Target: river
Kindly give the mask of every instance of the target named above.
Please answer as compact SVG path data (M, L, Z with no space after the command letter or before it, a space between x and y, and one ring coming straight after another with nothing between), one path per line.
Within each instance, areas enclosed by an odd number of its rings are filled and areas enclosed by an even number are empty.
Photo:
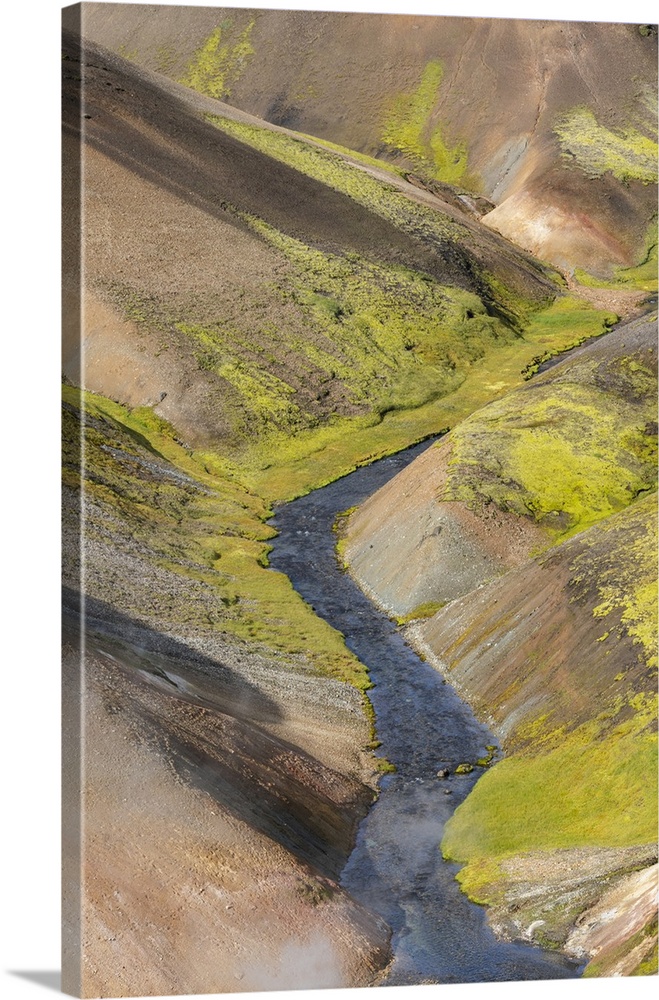
M532 945L497 941L487 924L484 909L466 899L454 877L459 867L443 860L439 847L445 823L483 771L454 775L456 765L481 758L496 739L434 669L415 654L393 622L376 608L338 564L334 549L337 537L331 528L338 513L361 503L430 445L429 441L378 461L278 509L272 522L279 533L269 559L272 567L287 574L296 589L318 614L344 635L348 646L368 668L375 688L368 692L376 713L377 736L382 745L378 751L396 766L396 773L381 778L381 794L360 826L356 843L340 882L358 900L384 918L392 929L393 960L381 985L399 985L574 978L580 971L564 957ZM437 778L437 771L448 767L452 775L447 779Z

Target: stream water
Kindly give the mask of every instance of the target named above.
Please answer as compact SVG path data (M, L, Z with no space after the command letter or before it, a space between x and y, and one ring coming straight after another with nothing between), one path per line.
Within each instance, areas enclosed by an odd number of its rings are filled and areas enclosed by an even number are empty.
M454 877L459 867L443 860L439 847L445 823L479 778L480 768L468 775L454 775L456 765L483 757L487 746L496 744L496 739L434 669L418 658L391 620L377 609L337 563L332 525L338 513L362 502L430 445L426 442L367 466L279 509L273 521L279 533L270 557L271 566L287 574L297 590L322 618L344 634L348 646L367 666L375 686L369 693L376 713L377 735L382 744L379 752L396 766L396 773L382 777L380 795L359 828L356 845L342 875L341 884L359 901L382 916L392 928L393 959L383 985L397 985L571 978L578 975L577 967L558 954L546 952L535 946L497 941L487 924L484 910L466 899ZM452 776L442 781L436 772L449 767Z

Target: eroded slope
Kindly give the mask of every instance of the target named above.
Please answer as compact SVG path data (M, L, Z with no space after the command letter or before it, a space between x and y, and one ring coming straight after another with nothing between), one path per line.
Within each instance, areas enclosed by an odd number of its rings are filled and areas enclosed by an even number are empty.
M447 827L443 848L449 856L468 863L459 876L467 892L495 906L494 921L509 932L528 933L540 941L563 945L577 957L597 958L597 974L629 973L656 956L656 900L650 888L656 883L657 763L656 632L656 497L653 493L517 570L445 608L428 624L414 629L421 645L479 711L488 716L509 755L484 776ZM616 885L620 891L608 919L637 903L633 919L605 932L601 895ZM520 904L521 882L535 884L530 900ZM544 870L554 864L558 865L558 888ZM642 880L627 879L629 872L649 867ZM535 877L530 873L534 858L538 865Z
M149 405L175 424L185 442L240 453L248 443L279 436L280 441L358 416L370 426L393 410L418 408L459 386L472 362L518 340L530 314L558 294L554 273L435 199L432 207L367 174L337 153L312 148L291 161L288 152L306 145L254 125L232 128L219 103L172 84L90 44L83 59L78 41L68 38L64 64L65 145L72 165L81 142L85 180L82 210L85 284L82 314L84 373L77 324L65 336L64 371L73 381L132 406ZM76 295L77 275L65 275L65 294ZM84 118L79 119L78 96L84 79ZM69 198L75 199L78 176L71 170Z
M626 974L656 969L656 751L657 590L656 569L656 322L639 320L574 353L570 358L468 418L350 517L341 552L358 579L379 602L399 616L418 619L407 631L414 645L447 677L497 733L508 756L487 771L448 825L442 848L448 856L465 864L459 877L467 893L491 907L491 922L502 934L532 938L589 960L588 974Z
M388 957L388 930L339 890L337 876L352 846L356 822L373 798L373 770L363 749L371 736L356 686L367 684L364 670L334 633L307 609L284 577L256 564L269 531L259 519L262 503L237 485L212 476L190 462L162 423L154 427L100 397L84 400L85 469L80 482L80 393L68 388L64 412L65 817L65 972L67 988L86 996L325 986L367 985Z
M648 224L656 209L657 152L656 113L656 26L320 12L173 8L133 5L128 12L116 5L83 4L84 31L91 37L143 65L276 124L291 127L401 165L431 183L449 182L486 198L478 205L490 225L557 265L610 276L612 269L638 264L648 251Z
M653 487L656 475L656 336L654 323L640 319L613 332L462 421L453 431L359 509L351 519L341 550L359 581L389 611L399 616L410 615L421 605L446 603L523 562L531 552L626 507L638 494Z

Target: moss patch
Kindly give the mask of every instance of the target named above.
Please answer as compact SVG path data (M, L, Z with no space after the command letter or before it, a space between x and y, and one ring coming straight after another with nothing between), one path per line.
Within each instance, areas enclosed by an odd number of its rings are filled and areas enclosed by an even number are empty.
M453 184L467 183L467 148L465 142L459 142L451 148L445 141L442 127L436 123L434 112L438 101L440 88L443 77L443 66L439 60L432 60L425 66L419 85L415 91L397 96L388 111L381 139L394 153L401 154L415 166L420 172L433 179Z
M501 509L536 521L556 540L568 537L630 504L639 493L653 488L656 481L656 376L648 359L616 356L572 362L557 375L549 373L470 417L454 430L449 479L440 499L463 501L476 510L493 501Z
M471 895L471 859L497 860L524 852L580 846L619 847L652 842L656 835L657 809L656 782L647 778L657 772L657 738L655 730L657 711L656 696L630 719L612 728L597 720L563 736L555 749L544 755L521 754L505 759L488 770L446 826L442 849L447 858L468 864L458 875L464 890ZM474 890L483 895L481 869L476 865Z
M274 530L263 523L270 513L268 503L245 488L235 465L184 449L176 440L172 428L145 407L130 411L107 399L64 386L64 483L73 488L83 487L83 495L106 512L105 517L117 517L130 526L131 537L154 566L161 566L182 579L179 598L163 602L163 624L173 615L171 626L188 630L200 624L283 656L294 670L296 662L365 690L371 685L365 668L345 646L342 636L315 615L294 590L287 576L267 569L268 544ZM195 580L213 599L196 602L184 594ZM84 479L80 482L79 439L81 412L85 451ZM105 530L100 520L89 525L91 532ZM140 609L126 608L131 612L139 617Z
M575 269L575 278L583 285L587 287L604 288L636 288L649 292L656 292L658 285L657 269L658 265L657 248L658 241L657 228L657 219L655 218L650 225L646 234L644 250L637 264L627 268L617 268L610 280L597 279L581 269Z
M250 40L255 21L250 21L235 38L231 37L231 20L214 29L195 54L185 74L179 82L205 95L221 100L230 95L232 88L244 70L248 61L255 52Z
M208 115L208 120L223 131L284 163L348 196L406 232L413 235L444 256L460 260L480 285L479 296L490 304L514 327L521 330L533 311L548 304L548 300L553 297L553 289L535 287L535 281L541 274L545 281L559 278L549 269L539 269L533 277L529 271L523 281L529 280L528 293L516 284L520 278L521 259L511 268L501 247L495 256L487 252L472 230L433 208L410 199L397 188L354 166L349 160L331 147L319 149L316 140L310 142L301 136L297 138L284 133L239 122L224 117Z
M429 601L418 606L406 615L395 619L398 625L404 625L416 620L432 617L435 613L443 607L443 603L435 601Z
M358 151L350 149L334 142L314 136L300 133L302 137L309 141L341 155L351 160L376 169L385 171L399 178L405 178L405 171L398 167L384 160L380 160Z
M513 667L521 698L511 703L511 689L503 675L499 688L487 690L486 710L500 719L502 706L507 719L506 743L511 755L488 770L446 826L442 849L447 857L465 864L458 878L469 897L495 907L518 925L546 918L541 940L561 942L588 898L573 910L564 886L558 896L570 904L565 913L557 909L539 875L537 897L525 890L508 898L507 859L511 871L523 855L572 848L624 848L654 843L657 834L657 717L656 662L657 636L656 562L657 546L656 495L650 494L536 560L554 574L558 563L568 566L564 600L569 604L567 644L558 626L562 616L555 609L546 616L546 628L536 623L527 657ZM533 719L534 697L540 686L551 695L540 702L543 712ZM592 975L606 974L608 959L593 966ZM602 624L601 635L583 620L588 616ZM494 661L487 676L496 674L502 667ZM618 958L632 950L623 945ZM591 903L599 896L596 885Z
M556 123L554 130L558 138L565 157L574 162L590 177L598 177L608 172L623 182L638 180L645 184L657 183L657 162L659 150L656 139L656 129L654 139L633 127L614 131L599 124L593 112L588 107L577 107L564 114Z
M657 671L657 649L659 638L657 631L657 598L656 555L659 543L656 518L657 500L656 493L641 500L622 516L608 519L599 526L597 536L587 532L582 538L583 549L571 562L573 600L583 600L587 595L591 595L594 617L602 622L601 642L606 643L625 633L630 636L640 652L651 676ZM593 571L592 552L593 544L601 548L597 560L597 573ZM606 541L606 555L602 558L602 540Z

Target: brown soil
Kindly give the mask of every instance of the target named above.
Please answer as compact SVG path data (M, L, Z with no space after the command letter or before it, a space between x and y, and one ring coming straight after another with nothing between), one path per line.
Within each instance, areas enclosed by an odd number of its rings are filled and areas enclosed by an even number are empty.
M643 961L650 959L657 946L657 899L659 867L654 864L621 878L598 900L597 904L582 915L566 943L566 950L578 957L588 956L597 967L597 974L616 977L634 974ZM626 943L635 939L635 946L630 950Z
M73 908L64 908L70 920L65 925L66 986L87 997L219 992L367 985L388 956L388 930L342 891L326 870L337 862L315 865L284 846L249 815L274 809L284 832L290 819L286 812L291 781L300 788L298 809L325 799L328 805L354 795L354 783L306 758L298 754L272 739L260 748L249 734L249 759L243 756L248 732L239 733L228 717L172 690L166 682L128 671L108 654L87 650L85 674L82 786L84 820L81 835L82 907L80 923ZM234 788L234 802L225 794L223 761L231 758L244 780ZM65 682L75 691L80 654L74 642L67 647ZM168 717L155 719L147 703L168 702ZM321 830L329 850L338 831ZM349 824L337 834L344 850L350 831ZM74 980L81 945L83 959L79 983ZM68 773L65 787L75 788L75 775ZM75 799L64 805L72 813L79 808ZM254 776L260 750L261 779ZM288 700L287 709L294 718L297 707ZM332 819L341 814L325 808Z
M254 651L197 622L185 631L162 619L163 593L176 611L181 579L154 561L127 521L89 502L84 568L89 642L81 673L78 639L78 499L65 496L65 542L69 536L65 729L65 985L88 996L369 985L388 958L387 929L342 892L335 880L373 792L373 776L361 751L369 735L357 692L314 675L306 662L295 663ZM85 292L81 345L75 305L79 278L74 266L63 278L70 323L65 327L64 370L72 380L130 404L156 406L189 443L233 443L238 402L230 384L205 370L176 322L208 322L222 314L239 324L238 292L254 304L265 300L263 326L298 332L299 316L265 289L291 278L289 264L236 217L237 208L323 250L414 267L461 287L476 288L471 264L502 261L503 274L538 297L549 290L546 275L495 234L480 230L447 192L391 181L465 226L470 252L456 255L430 247L344 196L214 130L201 116L219 106L91 44L84 68L76 40L66 41L64 101L65 204L75 206L79 191L78 150L83 147ZM515 234L537 213L540 190L567 236L532 248L595 267L634 262L652 194L637 184L622 193L607 180L591 183L555 168L556 149L549 142L551 115L564 99L574 104L594 85L600 105L624 106L630 93L619 49L650 79L647 46L624 26L509 26L494 22L259 12L254 37L258 57L237 84L230 100L250 112L377 154L383 94L415 88L426 60L440 56L447 65L438 115L454 143L468 121L471 156L486 195L512 201L502 232ZM437 597L440 573L428 584L420 570L444 559L458 582L441 594L448 601L519 564L538 540L537 531L500 513L481 521L463 506L439 507L432 498L441 479L441 464L406 493L375 500L371 512L384 526L371 555L370 540L359 539L362 577L380 581L391 565L409 565L404 586L387 576L386 605L401 612ZM164 46L174 46L173 79L217 22L215 9L85 4L85 27L109 47L138 47L137 62L155 70ZM263 334L253 352L274 355L271 372L289 383L302 410L319 420L358 409L338 382L327 391L322 372L281 350L280 338ZM578 201L589 224L585 243L564 222ZM75 265L78 228L74 213L64 229L65 259ZM581 45L590 81L564 71ZM519 74L534 81L528 103L519 109ZM465 81L488 102L479 108L463 100ZM313 80L319 92L298 104L292 95ZM199 614L211 598L190 584ZM555 54L539 74L538 47ZM85 100L81 125L77 97L84 76ZM396 531L403 518L414 524L407 536ZM333 345L304 329L324 351ZM80 829L80 794L84 795L84 827ZM500 83L492 87L491 59Z
M608 587L629 593L635 588L652 587L654 566L630 555L653 547L657 495L637 498L631 505L561 544L548 548L549 540L529 519L501 513L492 502L467 511L462 503L437 501L445 482L451 446L451 435L416 460L349 518L344 554L351 572L380 605L400 615L427 601L446 603L432 617L409 625L405 634L417 651L438 669L493 730L508 754L543 753L543 739L558 739L597 717L601 726L618 724L636 714L631 696L653 690L655 683L649 655L625 620L624 599L602 610ZM589 961L592 975L626 975L637 972L656 947L656 845L617 849L594 848L543 852L505 858L484 895L493 901L487 916L497 934L563 948L571 955ZM626 363L650 373L655 366L656 338L652 324L640 319L598 340L520 389L519 414L524 415L524 394L533 394L540 383L578 380L580 366L598 386L637 405L645 390L620 377ZM464 465L458 474L479 481L478 464Z
M348 525L345 558L361 587L384 609L402 617L427 602L448 603L521 564L544 538L544 533L530 522L502 512L493 505L477 515L461 502L441 502L437 499L444 484L451 451L451 440L448 436L438 445L427 450L410 466L363 504L351 517Z
M409 627L410 636L427 657L450 676L452 684L495 729L509 750L518 749L522 733L525 722L544 717L552 729L575 727L592 718L622 675L632 690L646 690L647 664L633 636L621 625L622 608L603 619L592 612L603 600L599 581L624 579L631 585L630 571L625 561L634 544L650 536L656 506L652 497L645 498L567 541L549 548L552 537L530 518L504 512L488 498L486 487L470 509L462 501L440 501L451 457L452 434L430 448L353 513L347 524L344 556L358 583L385 609L403 617L425 603L445 605L429 619ZM521 420L525 398L532 400L538 386L573 382L596 385L613 399L621 394L635 408L643 397L651 404L642 424L654 405L653 381L643 390L624 378L625 364L656 372L656 337L653 323L639 319L590 344L517 390ZM511 475L507 466L500 464L484 470L474 461L451 474L485 484L487 475ZM657 426L646 425L650 437Z
M163 526L155 511L146 526L123 501L148 483L159 496L192 489L191 481L134 441L131 449L109 421L89 418L101 440L96 451L123 465L123 480L104 471L108 485L93 491L86 482L82 534L79 490L66 484L63 497L65 663L64 668L64 987L83 996L116 996L369 985L389 959L388 928L348 897L336 882L352 846L357 824L373 799L375 775L365 748L371 736L358 691L344 683L318 675L307 656L259 651L222 632L222 607L217 589L194 577L195 564L179 554L178 568L162 558ZM88 446L86 474L98 487L104 468ZM84 588L85 652L80 652L81 597ZM67 484L76 456L68 446Z
M563 949L578 961L597 961L599 976L624 975L632 973L656 944L656 913L657 853L656 844L622 849L590 848L565 849L551 852L538 852L503 860L498 885L498 900L488 907L488 921L497 935L507 939L540 940ZM640 932L642 938L637 949L628 950L625 942ZM619 948L624 955L615 955Z
M456 689L463 694L481 717L487 717L508 750L513 751L539 736L539 730L530 735L524 725L540 719L547 730L569 730L593 718L597 708L605 705L620 678L624 676L625 689L642 690L648 684L647 666L632 637L620 625L620 614L608 616L605 624L592 611L602 598L596 582L613 576L634 542L648 535L655 515L654 505L645 505L644 512L636 514L634 506L616 517L620 536L604 532L597 526L452 603L427 622L416 624L410 631L432 661L446 671Z
M591 303L595 308L613 311L623 319L631 319L642 306L643 302L647 300L647 292L631 289L620 289L592 288L579 284L568 272L564 276L570 291Z

